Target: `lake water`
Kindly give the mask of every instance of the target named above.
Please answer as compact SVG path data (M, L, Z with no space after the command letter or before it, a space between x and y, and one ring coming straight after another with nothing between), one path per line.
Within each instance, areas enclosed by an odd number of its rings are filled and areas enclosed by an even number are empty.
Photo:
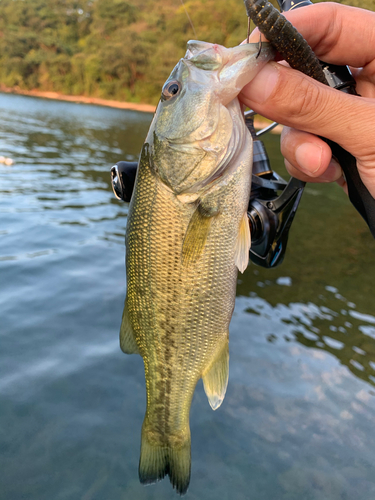
M111 191L109 169L118 160L137 158L152 115L107 108L0 94L0 154L15 159L14 167L0 166L0 500L99 500L176 499L168 480L144 488L138 481L140 434L145 408L145 388L142 358L125 355L119 350L118 335L125 293L124 245L127 205L116 200ZM375 317L374 305L375 243L365 225L337 185L308 185L292 228L287 255L281 267L271 271L251 265L239 280L236 307L230 329L230 378L226 398L219 410L212 412L199 382L193 401L191 413L192 453L192 477L187 499L322 500L371 500L375 498ZM283 175L278 136L270 134L265 141L274 168Z

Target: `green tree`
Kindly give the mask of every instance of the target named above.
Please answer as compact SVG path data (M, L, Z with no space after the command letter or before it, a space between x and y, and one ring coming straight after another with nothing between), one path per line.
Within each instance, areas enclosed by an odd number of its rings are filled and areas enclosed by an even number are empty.
M228 46L235 46L246 37L247 21L242 0L185 0L183 5L177 0L0 0L0 84L25 89L53 90L66 93L132 101L157 102L161 87L176 63L184 55L187 40L195 38L218 43ZM339 0L340 2L375 10L375 0Z

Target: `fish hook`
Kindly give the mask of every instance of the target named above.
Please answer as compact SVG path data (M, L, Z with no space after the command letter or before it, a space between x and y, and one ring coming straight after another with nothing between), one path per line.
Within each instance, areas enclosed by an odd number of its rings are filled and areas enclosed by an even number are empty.
M249 43L250 31L251 18L248 16L247 36L246 42L247 44ZM261 52L262 46L261 33L259 33L259 48L258 52L256 56L256 60L258 58Z
M261 52L262 46L261 34L259 31L259 49L257 55L256 54L256 59L258 58Z

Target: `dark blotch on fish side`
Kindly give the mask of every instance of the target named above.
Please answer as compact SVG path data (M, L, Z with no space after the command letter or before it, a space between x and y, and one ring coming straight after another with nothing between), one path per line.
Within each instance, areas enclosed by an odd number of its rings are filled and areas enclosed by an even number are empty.
M265 0L244 0L247 14L258 28L261 33L266 37L271 44L289 64L292 68L298 70L322 83L328 84L318 59L308 44L302 36L294 27L272 4Z

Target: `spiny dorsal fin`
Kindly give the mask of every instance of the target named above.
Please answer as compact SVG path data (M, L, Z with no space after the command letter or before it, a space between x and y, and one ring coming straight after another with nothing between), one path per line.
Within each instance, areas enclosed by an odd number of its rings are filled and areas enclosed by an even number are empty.
M243 273L248 266L249 258L249 252L251 245L251 237L248 217L246 211L241 220L235 248L235 255L234 253L235 264L240 272Z
M202 376L205 392L208 398L209 403L213 410L216 410L220 406L224 399L227 387L229 374L229 352L228 339L224 346L215 360L206 373Z
M210 228L212 217L199 204L197 208L194 212L190 220L182 246L182 259L183 265L187 266L197 261L201 254L205 245Z
M122 318L122 322L120 332L120 346L123 352L127 354L139 354L138 347L136 343L133 330L129 320L129 315L127 307L127 301L125 301L125 304Z

